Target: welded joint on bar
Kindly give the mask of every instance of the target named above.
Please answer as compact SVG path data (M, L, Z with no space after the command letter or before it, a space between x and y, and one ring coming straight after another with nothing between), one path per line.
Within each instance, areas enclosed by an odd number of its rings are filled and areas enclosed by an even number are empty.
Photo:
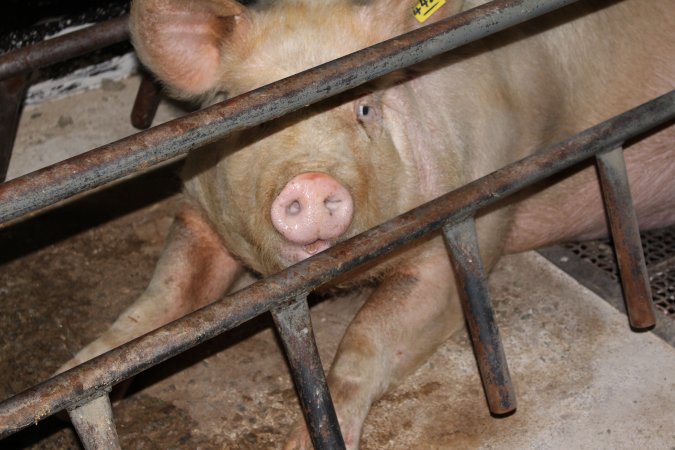
M99 389L84 397L82 397L66 406L64 409L69 412L79 408L95 400L100 397L104 396L108 396L112 390L112 386L106 385Z
M271 309L270 312L273 314L278 314L283 315L285 310L287 312L293 309L301 308L301 302L307 302L307 298L311 291L307 290L304 290L299 292L295 292L291 295L289 295L287 299L280 302L276 307Z

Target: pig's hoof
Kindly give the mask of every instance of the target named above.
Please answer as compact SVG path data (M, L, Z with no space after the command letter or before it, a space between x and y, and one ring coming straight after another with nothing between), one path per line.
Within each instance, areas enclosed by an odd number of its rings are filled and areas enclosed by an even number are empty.
M296 425L290 434L286 443L283 450L309 450L313 449L313 447L305 424L302 418Z
M312 444L304 421L301 420L290 434L287 442L283 450L311 450L314 448ZM344 430L345 424L340 420L340 425L343 430L343 437L345 441L345 446L347 450L357 450L359 446L358 434L349 432L345 433Z

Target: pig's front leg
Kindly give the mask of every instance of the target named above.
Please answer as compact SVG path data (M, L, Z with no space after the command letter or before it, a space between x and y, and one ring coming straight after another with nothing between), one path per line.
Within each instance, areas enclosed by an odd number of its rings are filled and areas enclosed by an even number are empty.
M232 257L210 225L194 207L185 204L176 217L150 283L146 290L130 307L125 310L104 334L81 350L69 361L57 370L56 374L62 372L185 315L220 298L228 289L241 270L240 264Z
M349 327L341 343L328 377L329 386L347 449L358 449L363 423L373 402L383 395L391 385L398 382L415 369L448 337L462 326L463 318L448 254L438 238L431 248L387 276L363 306ZM312 448L304 423L299 425L285 448Z

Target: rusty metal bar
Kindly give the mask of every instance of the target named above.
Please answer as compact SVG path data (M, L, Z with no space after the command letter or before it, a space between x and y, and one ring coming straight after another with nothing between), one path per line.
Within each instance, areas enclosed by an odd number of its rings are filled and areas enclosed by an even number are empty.
M435 23L293 76L153 128L0 185L0 223L47 206L56 202L130 174L139 172L162 162L184 155L191 150L222 138L230 133L257 125L350 89L384 75L432 57L574 2L577 0L496 0Z
M71 420L85 449L86 450L119 450L121 449L113 417L112 408L108 394L104 394L68 411Z
M471 216L477 211L598 153L615 148L630 138L675 119L675 90L591 128L571 138L518 161L369 230L197 311L31 388L0 403L0 438L4 437L110 387L250 319L314 289L332 279L441 228L445 224Z
M344 449L345 446L329 391L313 333L306 295L300 295L291 303L271 310L272 316L282 341L289 364L297 393L301 404L302 410L314 448L319 449Z
M161 98L161 89L158 83L154 81L151 75L144 71L141 76L141 82L135 100L131 115L131 122L134 127L138 129L146 129L150 127L157 111Z
M129 39L128 22L128 15L124 15L117 18L95 24L89 27L56 37L0 55L0 79L9 78L82 55Z
M610 151L596 155L596 160L604 201L616 254L628 317L632 328L639 330L648 329L655 325L650 285L640 237L636 214L633 204L622 148L620 146Z
M30 73L24 73L4 80L0 80L0 183L5 180L7 173L18 126L23 103L30 81Z
M516 397L490 299L487 279L480 254L474 219L470 217L456 223L447 224L443 228L444 239L452 258L459 286L461 303L467 323L475 355L489 408L492 414L501 415L516 411Z

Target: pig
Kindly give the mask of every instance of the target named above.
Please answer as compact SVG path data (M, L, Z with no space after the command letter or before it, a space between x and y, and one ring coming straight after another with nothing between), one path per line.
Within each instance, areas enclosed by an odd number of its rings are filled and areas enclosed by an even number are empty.
M244 132L188 156L183 172L185 204L175 221L148 288L102 337L89 344L59 370L65 370L222 297L242 273L272 274L401 213L671 89L675 83L675 9L666 2L627 0L623 1L587 1L413 67L381 78L353 91ZM176 98L207 102L222 95L236 95L422 26L411 13L415 1L299 0L264 2L246 7L232 0L133 0L131 14L132 41L141 60ZM464 325L453 268L442 239L437 235L352 276L338 287L370 282L376 285L345 333L327 377L346 447L358 449L363 423L372 404L424 361L436 347ZM483 262L488 271L502 254L524 251L562 240L599 237L608 233L594 167L586 165L479 214L476 223ZM673 126L651 135L626 152L628 171L641 227L662 226L675 220ZM426 23L435 22L483 2L448 0ZM287 448L309 448L311 444L303 422L290 432Z

